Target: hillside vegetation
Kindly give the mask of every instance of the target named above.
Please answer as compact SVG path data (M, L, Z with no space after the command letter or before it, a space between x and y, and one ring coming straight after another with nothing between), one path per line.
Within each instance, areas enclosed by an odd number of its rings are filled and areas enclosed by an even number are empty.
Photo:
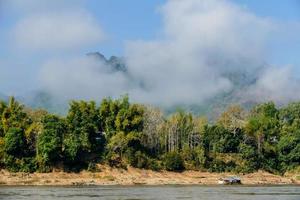
M130 103L128 96L115 100L108 98L104 99L98 104L93 101L71 101L67 116L58 116L43 110L27 108L11 97L9 101L0 103L0 167L14 172L48 172L58 168L68 172L73 171L77 172L84 169L96 172L98 168L98 163L107 164L113 167L125 169L129 166L158 171L162 170L177 171L182 171L187 169L214 172L242 172L249 173L261 169L273 173L282 174L299 166L300 162L300 102L292 103L279 109L271 102L260 104L252 108L250 112L246 112L240 106L232 105L218 117L217 121L209 124L205 117L200 117L181 111L165 116L159 109L135 103Z

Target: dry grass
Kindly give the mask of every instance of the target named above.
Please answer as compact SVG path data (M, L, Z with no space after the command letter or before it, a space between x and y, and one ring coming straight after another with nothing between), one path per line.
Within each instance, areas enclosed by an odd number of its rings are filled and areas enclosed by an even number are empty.
M218 179L221 178L234 175L240 176L243 184L300 184L300 174L290 174L283 176L274 175L263 171L245 175L241 174L223 173L214 173L195 171L185 171L181 173L163 171L159 172L155 172L150 170L145 170L128 167L128 170L111 168L104 165L99 165L101 172L94 173L85 171L80 173L67 173L63 172L41 173L26 174L22 173L10 173L4 170L0 171L0 184L3 185L75 185L129 185L142 184L153 185L176 184L199 184L208 185L217 184Z

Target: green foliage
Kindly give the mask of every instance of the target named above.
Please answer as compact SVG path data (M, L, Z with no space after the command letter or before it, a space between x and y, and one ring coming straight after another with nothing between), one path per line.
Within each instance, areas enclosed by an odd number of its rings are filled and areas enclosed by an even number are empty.
M271 102L257 105L248 113L238 106L231 106L219 118L216 123L209 123L202 117L197 117L181 110L167 117L158 109L151 109L139 104L131 104L127 95L119 99L113 100L109 98L103 100L99 107L94 101L71 101L67 116L61 117L49 114L45 111L26 108L12 97L8 103L0 101L0 168L5 168L11 171L33 172L37 170L47 172L56 167L62 167L68 171L78 171L85 169L93 172L97 172L97 163L104 162L112 166L126 169L129 165L134 167L155 170L181 171L185 169L206 170L213 172L252 172L260 169L275 173L283 173L299 168L300 154L300 103L293 103L279 109Z
M68 125L68 130L65 136L64 142L65 154L68 161L73 162L87 162L91 158L92 154L99 158L104 150L105 138L101 130L102 130L100 116L95 102L91 101L91 102L78 101L80 102L72 101L70 107L66 120Z
M122 131L126 133L133 132L133 131L137 132L141 132L143 129L143 121L144 107L136 104L130 105L129 107L125 107L128 105L126 104L125 103L126 106L121 107L121 108L116 118L116 130L118 131Z
M7 169L12 172L29 172L31 173L36 171L37 169L36 165L36 161L34 158L30 157L17 158L13 156L9 155L6 155L4 160L6 169Z
M185 169L184 165L184 161L179 153L175 152L170 152L165 154L164 157L164 163L166 170L171 171L181 171Z
M239 153L240 153L242 158L244 162L244 165L242 166L243 170L241 171L248 172L252 172L258 169L259 167L259 159L258 154L255 147L249 144L247 144L241 143L239 146Z
M116 123L118 114L119 116L119 122L117 123L121 124L122 123L120 120L121 116L122 115L118 113L122 110L123 114L129 107L129 101L128 96L124 96L122 99L116 100L115 101L110 98L106 99L103 99L100 106L99 111L101 122L101 126L103 130L106 134L108 138L110 138L117 133L117 127Z
M298 130L293 134L287 134L281 137L281 138L277 146L279 154L279 160L283 171L289 170L299 166L300 162L300 131Z
M148 168L149 159L148 158L145 154L140 151L135 151L137 152L131 152L127 153L129 154L128 158L129 160L129 164L134 167L139 168Z
M10 155L19 158L27 154L26 153L24 150L26 150L26 141L25 137L24 132L22 129L18 128L10 128L7 132L4 138L4 152L8 155Z
M68 135L64 140L64 153L66 161L73 162L80 160L80 147L81 149L80 139L74 135Z
M43 128L42 133L38 135L37 146L37 159L41 168L46 166L53 165L61 159L62 153L62 141L63 135L65 131L65 125L63 121L59 118L57 116L51 115L46 115L42 120L42 124Z
M206 151L209 151L221 153L236 153L238 150L238 146L240 143L242 139L242 134L240 130L237 130L235 134L232 133L227 130L222 126L215 125L213 126L207 126L204 133L203 140Z
M2 110L1 123L1 129L3 130L4 134L11 128L17 128L26 129L26 128L30 123L30 119L29 119L24 111L24 106L18 102L16 101L14 97L10 97L8 104L6 105L2 103L1 107L2 107L0 111Z
M207 157L206 157L204 148L201 146L199 146L192 149L188 148L183 149L182 153L182 157L185 162L185 165L187 169L204 169L207 161Z
M149 158L148 163L147 169L149 169L155 171L159 171L163 169L162 162L156 159L153 159Z

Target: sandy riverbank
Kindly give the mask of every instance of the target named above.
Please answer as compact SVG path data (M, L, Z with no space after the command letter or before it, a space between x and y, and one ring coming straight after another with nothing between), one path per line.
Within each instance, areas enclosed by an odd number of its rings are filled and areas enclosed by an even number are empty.
M93 173L84 171L79 173L51 172L53 173L35 173L31 174L25 173L11 173L4 170L0 171L0 185L78 185L134 185L138 184L153 185L176 184L188 185L188 184L211 185L217 184L219 178L235 175L230 173L213 173L194 171L186 171L181 173L161 171L163 172L157 172L132 168L128 168L127 170L111 168L107 166L101 166L101 172ZM260 172L253 173L244 175L238 174L241 179L243 184L251 185L264 184L295 184L300 185L300 179L299 181L300 174L291 174L283 176L274 175L269 173L260 171Z

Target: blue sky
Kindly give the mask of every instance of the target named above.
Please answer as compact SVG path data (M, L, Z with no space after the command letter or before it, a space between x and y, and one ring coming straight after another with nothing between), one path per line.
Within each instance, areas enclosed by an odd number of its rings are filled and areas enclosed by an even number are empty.
M110 32L112 39L104 46L99 48L108 56L113 54L122 55L123 51L122 50L124 40L149 39L156 37L160 34L159 32L163 21L159 12L159 7L165 3L165 0L153 0L149 1L133 0L124 1L116 0L89 0L88 7L91 11L95 15L106 31ZM300 21L300 0L234 0L232 1L245 7L259 16L266 17L270 17L278 20L287 21ZM293 54L294 50L290 51L289 47L287 47L287 51ZM289 60L292 56L286 55ZM292 58L295 62L300 63L300 61L298 61ZM285 62L288 59L282 58Z
M149 1L133 0L122 1L120 0L100 0L52 1L58 3L49 3L50 1L43 0L45 6L35 3L39 1L29 0L34 3L24 6L20 0L12 0L12 5L9 5L10 0L0 0L1 11L0 16L0 67L3 73L0 76L0 93L14 94L27 92L38 88L40 83L38 79L41 67L46 62L52 59L73 57L77 55L83 55L90 51L99 51L108 57L112 55L123 56L125 53L125 47L127 42L140 40L143 41L152 41L163 37L164 24L162 14L160 8L168 2L165 0L153 0ZM84 15L92 16L93 20L92 24L96 24L99 28L95 32L104 34L103 38L94 37L94 40L85 40L77 46L70 45L65 48L58 45L47 50L43 47L35 47L28 50L26 41L21 41L23 46L20 48L13 37L12 31L16 29L19 21L38 12L43 13L50 13L57 10L61 10L65 12L84 10L82 16L75 16L81 19ZM231 0L232 3L247 10L255 16L272 20L278 22L287 24L292 23L300 23L300 0ZM289 65L293 66L296 72L300 72L300 61L299 57L300 47L300 40L294 36L291 29L291 38L287 38L283 41L272 41L269 45L272 50L266 57L266 62L273 65Z
M148 39L156 37L160 30L162 17L157 9L167 1L163 0L153 0L149 1L131 0L126 1L114 0L87 0L84 6L96 17L98 21L110 35L110 39L106 43L99 46L98 48L107 56L114 54L118 55L122 55L123 51L123 44L125 40L140 39ZM234 0L232 1L245 7L259 16L266 17L271 17L278 20L287 21L300 21L300 0ZM18 13L11 14L5 13L3 21L1 19L0 30L6 30L14 24L17 18ZM8 46L1 46L1 55L6 54ZM0 38L1 44L5 43L5 39L1 33L2 37Z

